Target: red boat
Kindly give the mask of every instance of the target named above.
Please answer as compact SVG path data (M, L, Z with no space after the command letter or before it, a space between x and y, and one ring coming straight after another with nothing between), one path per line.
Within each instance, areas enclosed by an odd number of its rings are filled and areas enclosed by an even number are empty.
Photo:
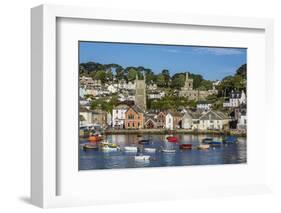
M94 142L98 142L102 140L102 137L98 135L91 135L93 136L89 136L88 140L92 143Z
M178 147L180 147L180 149L192 149L192 144L182 144Z
M176 143L177 142L177 138L173 136L168 136L167 138L168 142Z

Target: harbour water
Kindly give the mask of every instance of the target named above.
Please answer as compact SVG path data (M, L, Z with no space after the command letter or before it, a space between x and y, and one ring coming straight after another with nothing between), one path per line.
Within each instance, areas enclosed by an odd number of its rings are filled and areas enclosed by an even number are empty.
M207 150L198 150L197 147L204 138L211 137L217 141L222 141L223 137L216 137L205 135L195 135L183 134L175 135L178 139L179 144L186 144L184 143L192 144L192 150L179 150L179 145L165 142L165 135L143 135L141 138L137 135L130 134L126 135L107 135L107 140L116 144L121 148L120 151L112 152L103 152L100 150L88 150L84 151L81 146L89 141L80 138L79 151L79 169L82 170L109 169L134 168L153 167L181 166L202 165L229 164L239 164L247 162L247 146L245 137L239 137L237 143L233 144L223 144L219 146L213 147ZM137 153L124 152L123 148L126 146L138 146L141 151L144 147L157 148L156 153L144 153L150 156L150 160L138 161L134 160ZM165 153L161 152L161 147L166 147L176 149L176 153ZM137 142L142 139L149 139L151 142L147 145L141 145Z

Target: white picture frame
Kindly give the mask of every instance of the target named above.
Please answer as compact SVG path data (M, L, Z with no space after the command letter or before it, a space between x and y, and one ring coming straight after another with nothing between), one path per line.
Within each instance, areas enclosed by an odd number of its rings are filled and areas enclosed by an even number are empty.
M87 205L105 203L128 202L138 202L144 200L155 200L204 196L263 193L270 191L270 180L271 176L270 169L269 153L261 157L265 164L259 168L255 168L256 174L263 173L266 175L249 185L249 181L226 184L225 182L217 185L201 186L200 182L194 183L192 187L184 187L180 190L176 186L170 185L164 190L157 188L152 188L152 192L147 197L144 193L136 194L137 190L132 190L124 191L122 196L118 196L118 193L111 196L105 194L89 196L90 195L62 194L58 195L59 175L61 167L58 164L59 155L57 142L58 138L57 125L57 109L58 105L57 96L57 89L60 82L57 77L57 20L60 18L68 19L112 21L139 23L151 23L158 25L170 27L175 26L197 26L209 28L225 28L229 30L234 29L239 30L248 29L258 30L263 32L264 50L264 68L261 68L260 74L261 78L256 81L264 82L265 87L260 88L264 102L260 109L265 111L265 107L275 103L270 92L273 88L272 82L273 77L273 21L269 19L243 18L237 17L223 17L166 13L156 13L144 11L127 11L107 9L66 6L42 5L31 9L31 33L32 79L31 95L32 99L31 108L31 140L31 199L32 203L43 208L64 206ZM268 116L261 118L265 121L270 121L272 112L268 112ZM122 172L114 171L115 174L125 177L127 170ZM166 170L157 170L154 174L164 175ZM241 171L240 167L232 167L227 169ZM136 171L134 175L140 175L145 171L141 170ZM173 172L181 172L182 168L175 168ZM268 128L264 133L270 138ZM251 151L254 156L260 150ZM146 172L153 172L158 169L150 169ZM224 168L216 168L212 171L221 170ZM259 131L253 127L250 131ZM264 146L269 149L268 142ZM247 166L241 169L247 171ZM261 76L266 76L265 81ZM176 196L167 195L167 193L171 194ZM249 140L254 139L249 136Z

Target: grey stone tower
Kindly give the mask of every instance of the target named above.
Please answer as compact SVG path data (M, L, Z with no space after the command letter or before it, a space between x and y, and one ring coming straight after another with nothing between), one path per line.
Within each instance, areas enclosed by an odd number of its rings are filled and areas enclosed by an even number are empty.
M146 86L145 79L145 75L144 73L144 79L139 81L138 76L137 74L135 82L136 84L135 101L135 104L139 106L143 111L146 111Z

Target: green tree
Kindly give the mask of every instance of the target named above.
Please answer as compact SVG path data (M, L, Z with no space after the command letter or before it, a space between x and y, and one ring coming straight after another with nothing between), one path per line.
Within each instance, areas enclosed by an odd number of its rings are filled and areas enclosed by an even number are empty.
M137 76L138 72L136 69L132 68L131 67L128 71L128 73L127 77L128 81L132 81L136 79L136 74Z
M105 70L99 70L95 73L94 78L94 79L99 80L101 80L102 83L105 83L106 81L106 77L107 75Z
M156 80L156 82L157 86L161 87L165 87L166 85L165 76L162 74L158 74Z
M162 69L162 74L164 77L165 82L165 86L168 87L170 82L170 77L169 70L165 69L163 71Z
M173 76L171 82L171 88L178 89L179 89L184 86L185 82L185 74L183 73L178 73L174 75Z

